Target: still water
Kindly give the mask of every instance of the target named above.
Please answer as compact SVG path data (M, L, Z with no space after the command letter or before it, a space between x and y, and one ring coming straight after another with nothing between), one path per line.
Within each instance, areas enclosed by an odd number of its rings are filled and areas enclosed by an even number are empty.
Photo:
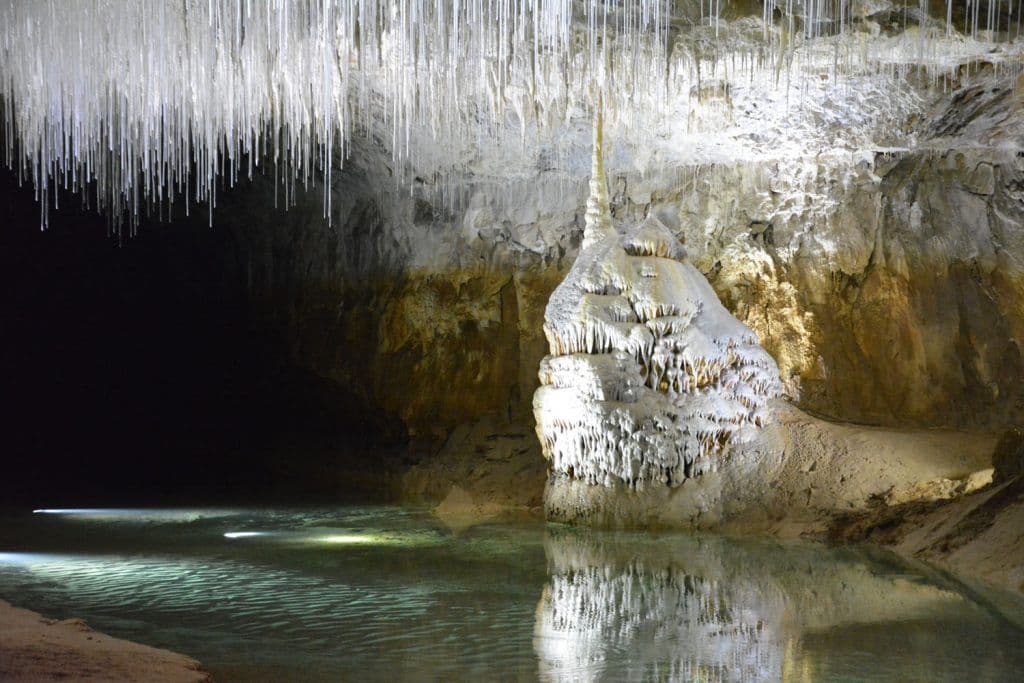
M1024 681L1024 632L1012 601L982 597L939 575L906 566L889 555L800 543L662 534L590 532L542 524L492 524L452 530L425 512L393 507L273 510L66 510L0 517L0 598L59 619L79 615L100 631L193 655L220 681L394 680L705 681Z

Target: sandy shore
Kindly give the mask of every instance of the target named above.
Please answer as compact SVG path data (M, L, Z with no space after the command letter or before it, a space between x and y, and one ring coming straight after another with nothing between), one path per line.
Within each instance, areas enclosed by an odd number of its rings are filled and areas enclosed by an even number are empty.
M156 683L193 683L212 680L210 675L202 670L198 662L183 655L111 637L94 631L78 618L61 621L47 619L33 611L17 608L0 599L0 680L7 682L49 681L54 680L100 682L142 681Z

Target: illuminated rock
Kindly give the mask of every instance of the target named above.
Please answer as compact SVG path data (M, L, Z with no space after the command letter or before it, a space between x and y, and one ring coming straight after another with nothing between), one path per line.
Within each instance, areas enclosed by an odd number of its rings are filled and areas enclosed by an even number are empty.
M459 180L468 159L476 159L482 174L524 172L554 154L564 170L572 158L557 151L572 134L571 120L602 92L612 126L648 156L653 170L670 162L701 163L795 152L813 139L831 149L845 146L876 125L884 131L917 105L913 82L952 78L963 60L1018 64L1019 52L1003 31L999 12L988 12L988 24L954 21L951 15L878 9L888 3L762 1L704 5L700 3L511 0L507 2L316 0L245 2L238 0L184 0L150 5L126 1L13 0L0 5L0 95L4 100L6 164L34 183L40 198L53 203L58 186L90 194L100 206L137 221L144 210L197 200L215 204L221 179L229 184L273 164L286 206L318 175L328 186L342 159L365 156L360 141L372 140L387 149L389 177L397 172L406 190L433 179ZM324 217L332 216L332 196L322 197ZM830 127L842 121L841 135Z
M717 469L730 444L750 442L756 431L770 420L769 401L782 393L776 362L759 345L756 335L723 307L706 279L687 259L685 248L654 215L620 230L612 227L601 160L602 146L600 118L595 125L593 175L587 209L583 248L570 272L553 293L546 311L544 330L552 352L540 363L541 386L533 397L537 431L545 457L551 461L552 481L571 480L595 486L641 490L652 484L673 487Z

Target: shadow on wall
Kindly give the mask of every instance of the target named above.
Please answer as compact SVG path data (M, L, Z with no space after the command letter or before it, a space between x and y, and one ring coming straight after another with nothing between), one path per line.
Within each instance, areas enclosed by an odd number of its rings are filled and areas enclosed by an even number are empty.
M537 365L548 349L542 330L544 310L549 296L575 254L534 253L517 246L501 225L490 225L469 237L463 234L465 206L453 208L413 198L377 174L383 172L372 164L382 152L373 149L335 174L331 224L323 219L320 188L297 194L297 203L277 222L265 218L274 202L270 180L258 179L252 192L237 193L215 228L230 233L230 248L225 266L231 277L244 284L254 317L278 332L294 362L359 393L365 401L402 420L419 453L434 454L456 427L487 416L532 429L531 398L537 383ZM578 240L571 206L566 221L557 223L564 241ZM489 187L479 191L492 201Z

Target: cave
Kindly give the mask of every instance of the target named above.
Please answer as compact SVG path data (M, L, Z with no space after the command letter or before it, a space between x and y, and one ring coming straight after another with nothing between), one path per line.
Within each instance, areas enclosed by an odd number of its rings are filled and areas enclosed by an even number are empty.
M0 680L179 681L350 680L1011 681L1024 672L1024 89L1023 2L1018 0L12 0L0 4L0 364L3 495L0 499Z

